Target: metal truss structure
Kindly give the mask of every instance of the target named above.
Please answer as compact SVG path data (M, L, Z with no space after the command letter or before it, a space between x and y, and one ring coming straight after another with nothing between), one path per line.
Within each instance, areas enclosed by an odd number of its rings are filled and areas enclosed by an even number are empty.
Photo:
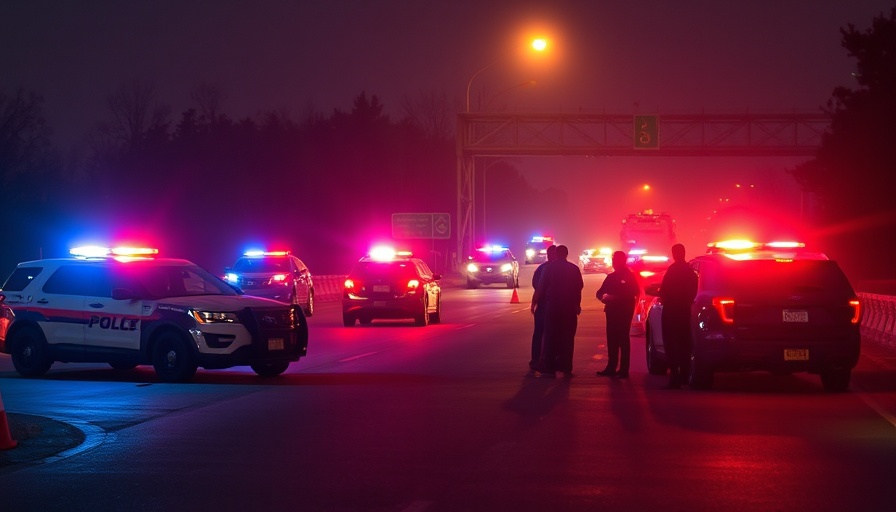
M473 229L475 218L475 195L476 157L493 156L553 156L576 155L609 156L731 156L768 157L813 156L830 122L829 116L823 113L754 113L732 114L655 115L568 113L460 113L457 122L457 258L473 251ZM649 118L651 133L638 132L635 120Z

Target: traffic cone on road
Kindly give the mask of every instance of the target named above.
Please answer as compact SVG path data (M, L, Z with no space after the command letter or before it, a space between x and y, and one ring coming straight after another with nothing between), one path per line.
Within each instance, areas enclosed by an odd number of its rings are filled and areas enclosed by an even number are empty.
M12 439L8 425L7 417L2 399L2 395L0 395L0 450L5 450L13 448L17 446L17 442Z
M510 303L515 304L520 302L520 301L516 286L515 288L514 286L511 298Z

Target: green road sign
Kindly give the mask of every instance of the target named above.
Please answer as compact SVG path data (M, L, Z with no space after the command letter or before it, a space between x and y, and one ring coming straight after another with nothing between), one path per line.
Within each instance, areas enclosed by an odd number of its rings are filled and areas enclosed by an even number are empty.
M446 213L392 213L392 237L398 239L449 239L451 234L450 223L450 214Z

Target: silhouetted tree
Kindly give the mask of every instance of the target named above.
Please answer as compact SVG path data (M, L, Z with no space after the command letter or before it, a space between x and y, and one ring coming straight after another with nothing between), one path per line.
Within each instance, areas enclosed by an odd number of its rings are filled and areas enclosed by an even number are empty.
M12 97L0 91L0 188L0 199L7 205L12 201L22 203L34 201L44 195L47 166L48 161L51 157L51 146L49 138L51 131L44 117L42 104L44 98L32 92L28 94L20 88Z
M831 116L831 130L824 134L821 145L814 159L794 169L792 173L804 189L816 195L819 202L818 219L824 226L819 233L828 239L833 254L845 262L855 275L863 277L881 277L881 272L892 276L894 267L889 259L878 256L896 250L896 205L893 201L893 191L896 186L896 113L896 7L888 16L882 14L874 18L870 29L861 31L851 24L841 29L842 45L857 61L855 77L858 88L836 87L827 109Z

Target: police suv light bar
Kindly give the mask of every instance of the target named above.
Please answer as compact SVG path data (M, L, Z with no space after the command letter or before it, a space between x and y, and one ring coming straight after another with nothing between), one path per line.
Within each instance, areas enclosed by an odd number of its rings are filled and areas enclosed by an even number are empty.
M75 257L84 258L117 257L143 257L158 255L158 249L143 247L127 247L125 246L112 248L100 246L81 246L70 249L70 254Z

